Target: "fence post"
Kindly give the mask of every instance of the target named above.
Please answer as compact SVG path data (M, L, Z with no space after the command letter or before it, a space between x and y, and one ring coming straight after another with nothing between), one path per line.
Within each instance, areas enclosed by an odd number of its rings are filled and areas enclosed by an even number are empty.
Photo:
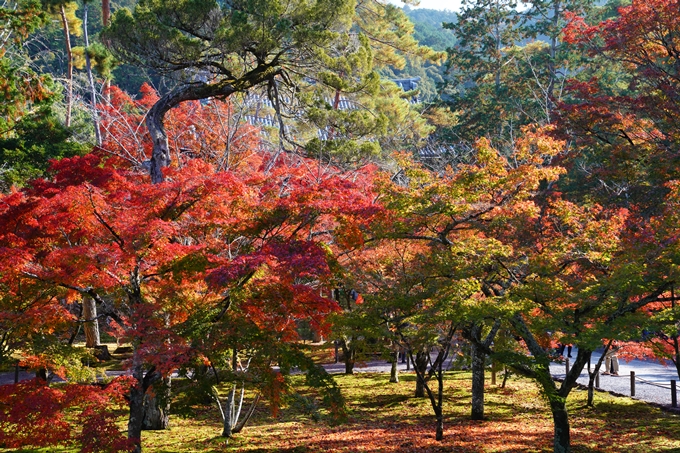
M598 371L595 376L595 388L599 388L600 386L600 375L599 371Z
M677 407L677 401L676 384L676 380L671 380L671 405L673 408Z
M632 370L630 374L631 386L631 397L635 396L635 372L633 371Z
M566 375L570 374L569 373L570 365L569 358L566 358L565 361Z

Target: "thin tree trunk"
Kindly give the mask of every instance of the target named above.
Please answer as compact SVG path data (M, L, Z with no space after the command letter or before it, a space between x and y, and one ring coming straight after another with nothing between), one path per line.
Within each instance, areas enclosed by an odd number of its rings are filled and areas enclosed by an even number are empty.
M438 360L437 380L438 382L438 391L437 406L435 409L436 418L437 422L436 429L436 440L439 441L443 440L443 374L443 364L444 360ZM446 351L445 356L448 355L448 346Z
M254 413L255 410L260 399L260 395L258 394L253 401L251 405L245 415L237 425L232 429L232 433L235 434L239 433L244 427Z
M589 379L587 397L587 407L593 407L594 403L594 382L604 360L605 356L612 344L612 340L610 340L595 366L593 371L589 370Z
M102 22L104 27L108 26L110 15L110 1L108 0L102 0Z
M425 397L426 383L425 374L427 370L428 359L429 351L418 351L413 365L417 375L416 383L416 387L414 396L418 398Z
M129 398L128 439L134 443L133 453L141 453L142 449L141 442L141 437L144 415L144 396L145 392L144 385L144 375L143 366L138 357L138 352L134 353L133 361L136 362L133 367L132 374L136 381L135 385L131 387Z
M221 434L222 437L230 438L234 434L240 433L254 413L261 396L257 395L246 412L242 419L240 416L245 394L245 385L242 389L238 406L236 410L235 400L236 386L235 384L228 398L226 404L223 404L215 387L212 388L212 394L214 400L218 406L223 423L223 430Z
M399 354L398 350L394 351L391 355L391 364L390 383L398 383L399 381L398 366L398 358Z
M484 420L484 400L485 366L486 355L478 345L477 343L473 341L471 346L472 364L471 362L472 374L472 397L471 420Z
M80 331L81 327L81 323L77 322L74 330L68 341L68 346L72 346L76 338ZM83 315L83 304L78 304L77 306L79 310L78 318L80 319Z
M672 360L676 368L676 372L680 378L680 344L677 333L672 336L672 343L674 354ZM671 306L674 311L676 307L674 289L674 287L671 287ZM676 323L676 333L678 330L678 323Z
M226 404L224 409L222 437L230 438L232 435L232 430L233 426L237 423L238 419L237 415L235 413L235 407L236 385L233 385L231 390L228 395ZM241 402L243 398L243 394L241 395Z
M110 0L102 0L102 24L104 27L108 27L110 16ZM110 80L107 78L104 82L103 92L104 98L107 104L110 102Z
M680 343L677 335L672 337L673 342L674 354L672 361L676 367L676 371L679 377L680 377Z
M418 354L423 354L422 352L417 354L415 359L409 352L410 361L413 363L417 378L417 382L420 382L430 401L435 417L436 422L435 433L435 438L439 441L443 440L443 364L445 359L448 354L449 346L444 349L440 349L435 365L431 370L431 374L436 376L438 384L438 389L436 395L430 388L426 379L425 373L427 369L427 360L425 366L422 372L418 364Z
M67 59L67 80L66 103L66 114L65 125L69 128L71 124L73 84L73 60L69 26L64 5L60 5L60 12L65 39L65 44Z
M91 61L88 50L89 46L89 41L87 24L88 18L88 3L83 3L83 29L85 45L85 53L86 69L91 97L91 112L94 124L96 142L98 146L102 146L102 139L98 114L97 109L97 96L92 69Z
M438 442L443 440L443 412L441 408L442 407L440 407L435 410L436 416L436 429L435 438Z
M96 302L92 297L84 296L82 303L82 315L84 320L83 327L86 339L86 348L94 348L100 345L100 335L97 314Z
M510 371L507 366L504 366L504 375L502 383L501 388L505 388L506 386L507 380L509 376L510 372Z

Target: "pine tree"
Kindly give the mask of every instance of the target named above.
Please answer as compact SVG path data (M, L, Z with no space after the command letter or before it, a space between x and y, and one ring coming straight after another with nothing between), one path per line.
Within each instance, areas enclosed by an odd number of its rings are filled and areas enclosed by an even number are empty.
M262 87L276 112L281 138L279 144L283 149L286 133L283 118L304 116L307 123L323 130L329 135L325 140L315 139L305 146L308 155L362 155L378 152L376 141L361 138L386 134L390 114L380 110L394 108L391 113L408 110L408 106L391 84L382 84L373 67L383 64L404 64L399 52L411 52L434 58L439 56L428 49L420 48L412 37L412 26L400 10L373 0L359 2L319 0L314 2L271 0L256 2L241 0L218 2L211 0L186 0L179 2L163 0L142 0L132 12L125 9L117 11L103 37L121 60L151 69L173 80L174 89L162 96L149 112L146 122L154 144L148 167L153 181L161 181L163 177L161 168L171 163L163 121L167 111L184 101L229 96ZM337 109L338 100L343 96L359 98L354 104L369 102L368 108Z

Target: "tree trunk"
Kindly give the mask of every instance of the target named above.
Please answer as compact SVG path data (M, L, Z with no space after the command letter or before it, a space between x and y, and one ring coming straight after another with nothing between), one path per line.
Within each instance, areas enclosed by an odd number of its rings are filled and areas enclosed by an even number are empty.
M593 371L589 371L589 378L587 394L587 407L594 407L594 384L596 376L599 372L602 361L602 357L596 365Z
M471 405L471 420L484 420L485 364L487 355L486 351L490 348L500 327L500 323L497 319L482 342L481 338L483 325L479 323L473 323L469 331L468 335L471 345L472 392Z
M589 378L587 398L587 407L593 407L594 393L594 382L597 375L605 358L605 356L612 344L612 340L610 340L606 346L598 361L595 366L594 370L592 372L589 368Z
M102 23L104 27L108 26L110 15L110 1L108 0L102 0Z
M415 359L414 368L416 368L417 376L416 382L415 397L420 398L425 397L425 379L424 377L427 370L428 358L429 352L421 351L417 353Z
M438 383L438 387L437 404L434 409L436 417L437 424L436 429L436 440L439 441L443 440L443 409L442 411L443 403L443 360L439 360L441 356L441 349L440 351L440 356L437 361L438 365L438 369L436 371L436 375ZM445 354L444 359L448 354L448 346ZM453 328L450 333L453 334Z
M241 420L232 430L232 433L235 434L239 433L241 431L252 416L256 408L260 398L259 393L252 402L250 407L243 418Z
M343 353L343 357L345 366L345 374L349 375L353 374L353 370L355 365L356 357L356 351L353 346L348 346L348 342L344 339L340 341L340 345L342 349Z
M472 376L472 399L471 420L484 420L484 400L485 368L485 363L486 355L474 340L471 345L472 363L471 362Z
M152 183L161 183L164 179L162 168L169 165L171 159L167 137L164 127L164 116L171 109L185 101L206 99L212 97L219 97L226 98L237 92L245 92L255 86L267 81L274 82L275 77L283 70L275 65L262 64L242 76L237 80L222 80L212 84L206 83L183 85L163 96L154 104L147 114L146 123L153 144L152 155L147 164Z
M144 394L144 412L142 430L163 430L169 428L169 420L171 388L171 378L167 377L158 385L154 385Z
M542 388L548 399L553 416L554 426L554 453L568 453L570 449L570 438L568 414L566 408L566 401L584 367L591 358L592 351L579 347L577 356L571 369L558 389L555 382L550 374L550 360L545 350L528 328L521 314L517 314L510 320L534 357L535 364L530 368L522 364L513 365L516 371L535 380Z
M435 437L437 441L442 441L443 439L443 412L440 407L438 410L435 410L436 414L436 435Z
M67 79L66 102L66 116L65 123L66 127L70 127L71 123L72 110L73 76L73 60L69 26L64 5L60 5L60 12L65 39L65 47L67 59Z
M86 339L86 348L94 348L100 345L100 335L97 314L96 302L92 297L84 296L82 303L82 314L84 321L83 327Z
M232 430L234 426L238 420L238 415L235 410L236 400L236 385L233 385L231 390L228 396L227 401L223 410L223 430L221 434L222 437L230 438L232 435ZM243 392L241 398L241 405L243 400ZM239 405L239 413L240 411L240 403Z
M553 416L554 426L554 453L566 453L570 452L570 429L566 405L563 399L556 397L551 399L550 405Z
M680 342L677 335L672 337L674 351L673 355L671 359L674 364L676 368L676 372L680 378Z
M141 453L142 449L141 444L141 435L144 417L144 396L145 392L144 385L144 375L142 363L138 363L134 365L132 374L136 381L135 385L131 387L129 398L128 439L134 443L133 453Z
M213 85L204 84L198 85L183 86L161 97L152 107L147 114L146 123L152 142L153 146L151 159L147 162L152 184L160 183L164 181L162 169L170 164L171 160L168 141L164 126L164 117L167 112L184 101L205 99L209 97L218 96L227 97L236 91L231 84Z
M506 386L507 380L510 374L510 371L507 366L504 366L504 375L502 383L501 388L505 388Z
M391 355L391 364L390 383L398 383L399 381L398 366L398 358L399 354L398 350L394 351Z
M243 418L239 421L245 394L245 386L243 386L240 395L238 406L236 404L236 396L237 386L234 385L227 399L226 404L223 404L215 387L212 388L213 399L217 403L223 423L223 430L220 437L230 438L234 434L239 433L244 427L253 414L260 399L260 395L256 396Z
M93 75L91 61L88 50L89 46L89 39L87 26L88 16L88 3L83 3L83 30L85 45L85 53L86 69L90 91L91 99L91 112L94 125L96 142L98 146L102 146L102 138L100 128L99 118L97 110L97 96Z

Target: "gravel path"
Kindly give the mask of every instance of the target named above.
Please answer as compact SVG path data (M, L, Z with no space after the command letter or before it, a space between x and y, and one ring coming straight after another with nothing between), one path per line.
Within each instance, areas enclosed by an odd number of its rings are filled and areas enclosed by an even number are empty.
M680 388L680 380L674 366L670 361L667 367L657 362L642 360L634 360L627 362L620 360L619 376L601 375L599 389L623 396L631 396L631 383L630 372L634 370L636 379L634 399L670 407L671 400L670 380L677 380ZM383 361L372 361L364 364L356 365L354 372L390 372L390 364ZM565 363L552 363L550 368L552 376L558 379L564 379L566 368ZM329 373L344 373L344 363L324 365L324 367ZM588 386L588 371L586 366L577 382L583 385ZM593 352L591 360L593 368L601 356L600 352ZM406 365L399 363L399 372L407 372ZM575 347L572 352L573 357L576 357L577 350ZM601 371L605 368L603 363Z
M671 395L670 384L671 380L679 381L678 375L674 365L669 361L666 366L656 362L636 359L629 362L619 359L620 367L618 376L600 375L600 389L614 393L627 396L631 396L631 371L635 372L635 399L665 406L671 406ZM559 379L565 377L566 363L552 363L550 369L553 376ZM588 371L586 365L577 382L584 385L588 386ZM593 352L591 360L593 368L601 356L600 352ZM576 357L576 347L571 354ZM604 370L604 363L601 368L600 373Z

